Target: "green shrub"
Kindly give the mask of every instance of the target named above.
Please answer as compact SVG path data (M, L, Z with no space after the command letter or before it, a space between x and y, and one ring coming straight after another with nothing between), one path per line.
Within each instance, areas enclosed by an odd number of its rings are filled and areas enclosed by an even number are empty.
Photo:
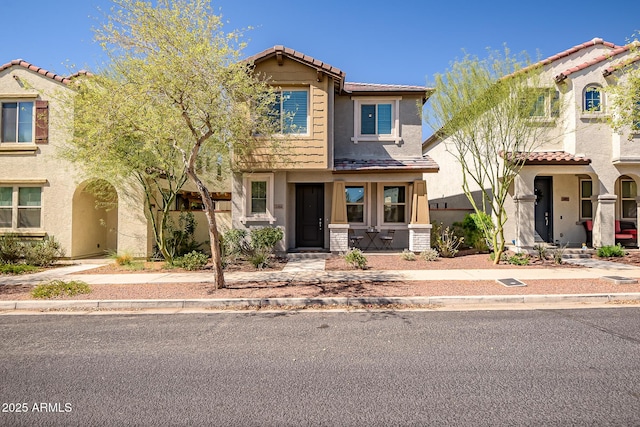
M353 248L346 252L344 256L344 260L349 264L354 267L362 270L366 269L367 264L367 260L361 250L357 248Z
M253 249L266 249L272 252L275 247L277 243L283 239L283 233L282 229L275 227L264 227L262 228L258 228L251 230L250 236L251 240L251 245Z
M416 260L416 256L413 252L406 249L400 254L401 259L408 261L414 261Z
M49 266L53 264L57 258L64 256L64 252L59 242L52 236L46 236L43 240L24 245L24 258L26 264L37 266Z
M37 272L39 270L35 266L24 264L0 264L0 274L21 274Z
M524 266L529 264L529 257L527 254L523 253L517 253L507 258L508 263L513 265Z
M443 224L441 222L438 226L437 223L432 229L433 246L438 250L441 257L452 258L457 254L459 248L464 241L464 237L460 237L455 234L454 230L449 227L443 228Z
M561 246L555 249L552 253L553 259L555 264L562 264L567 245L566 244L563 246Z
M619 243L614 246L611 245L599 247L597 251L597 257L622 257L626 255L625 251Z
M209 258L206 254L196 251L191 252L174 259L173 266L180 267L190 271L199 270L204 268L208 262Z
M262 270L260 269L268 268L270 264L271 255L271 251L265 248L255 249L250 253L249 258L250 263L256 268Z
M245 253L249 253L250 249L247 243L246 238L247 234L246 230L240 229L230 229L221 236L220 241L223 264L226 265L230 263L235 263L237 259Z
M134 259L133 255L129 252L125 252L118 254L117 252L113 252L109 254L109 258L113 259L117 266L127 266L131 265L134 261Z
M439 256L439 254L437 250L431 248L424 251L422 251L420 255L421 259L427 262L435 261Z
M31 292L32 297L40 299L49 299L64 296L73 296L79 294L87 294L92 291L87 283L80 281L75 281L65 282L61 280L53 280L49 282L37 285Z
M165 248L171 259L168 259L169 264L173 264L172 259L187 254L197 250L203 244L197 242L194 237L197 224L193 212L181 212L178 219L178 224L176 225L171 217L168 218L165 227L165 238L164 240Z
M490 232L494 227L492 219L488 214L483 212L477 213L467 214L462 222L463 223L457 223L461 228L464 234L464 241L470 246L482 252L485 252L489 250L484 230L486 229Z
M24 256L24 246L16 234L8 234L6 235L0 236L0 262L4 264L14 264L20 261Z

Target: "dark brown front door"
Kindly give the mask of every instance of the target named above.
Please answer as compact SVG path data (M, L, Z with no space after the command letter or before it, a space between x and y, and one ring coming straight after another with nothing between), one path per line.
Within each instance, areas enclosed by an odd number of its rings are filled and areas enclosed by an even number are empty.
M323 219L324 213L324 184L296 184L296 247L324 247L324 223Z
M536 197L535 208L535 230L545 242L553 243L553 204L552 181L552 177L546 176L540 176L535 178L534 183L534 188Z

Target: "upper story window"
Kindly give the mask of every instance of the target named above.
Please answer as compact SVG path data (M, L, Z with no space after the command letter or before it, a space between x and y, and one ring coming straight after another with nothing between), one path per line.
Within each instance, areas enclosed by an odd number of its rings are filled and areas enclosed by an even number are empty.
M584 112L591 113L598 113L603 111L603 102L602 88L598 85L592 84L585 87L583 98L583 108Z
M22 101L18 102L2 102L1 127L1 142L10 143L33 143L34 121L34 101Z
M529 108L529 116L532 118L542 119L559 117L559 91L548 89L532 89L535 90L533 101Z
M399 127L399 102L401 98L380 98L354 97L354 132L355 134L352 140L355 144L361 141L392 141L398 143L400 142Z
M273 115L279 126L280 133L285 134L292 134L303 135L308 134L308 105L309 91L305 89L297 89L295 90L282 90L276 94L276 101L273 107Z

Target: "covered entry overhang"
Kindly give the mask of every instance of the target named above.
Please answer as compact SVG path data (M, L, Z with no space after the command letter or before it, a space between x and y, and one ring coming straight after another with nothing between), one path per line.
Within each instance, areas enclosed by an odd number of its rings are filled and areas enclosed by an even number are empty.
M334 163L332 203L330 223L330 251L341 252L348 250L351 236L368 234L369 242L365 249L382 249L380 248L405 249L420 252L430 247L430 235L431 227L428 206L427 186L423 174L438 172L438 165L430 157L404 159L336 159ZM376 240L384 236L388 236L392 232L392 241Z

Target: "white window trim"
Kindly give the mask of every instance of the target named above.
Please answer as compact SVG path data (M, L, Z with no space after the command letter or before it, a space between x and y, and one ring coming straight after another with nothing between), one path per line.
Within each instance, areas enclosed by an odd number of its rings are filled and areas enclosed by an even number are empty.
M240 220L243 224L249 222L268 222L272 224L276 222L276 218L273 216L274 208L274 173L260 173L258 174L245 174L243 178L242 209L243 211ZM251 213L251 183L256 181L266 181L267 185L267 204L265 213L257 214Z
M11 231L19 234L25 232L32 231L36 231L36 232L44 230L43 225L44 219L43 215L44 209L43 185L46 180L4 180L0 182L0 187L8 187L12 188L12 203L11 207L12 211L11 220L11 227L0 227L0 232L5 233ZM40 205L37 207L23 207L19 206L19 189L24 187L40 188L41 194ZM36 209L40 209L40 227L18 227L18 213L19 209Z
M626 217L622 215L624 215L623 202L626 201L632 201L637 204L637 195L629 197L623 197L623 182L635 182L635 180L631 178L620 178L619 196L619 200L620 220L637 220L638 211L636 211L636 217ZM638 187L636 183L636 192Z
M354 102L354 135L350 140L355 144L366 141L379 142L393 142L399 145L402 141L400 134L400 125L399 114L401 97L350 97ZM363 135L360 133L361 119L361 104L381 104L384 103L392 103L392 134L388 135Z
M411 215L412 188L413 186L405 182L379 182L377 191L378 195L377 211L378 225L380 229L397 228L407 228ZM401 186L405 187L405 217L404 222L390 223L392 222L384 222L384 208L385 204L384 197L384 186Z
M28 149L25 147L31 147L34 151L36 148L36 124L37 120L36 115L36 103L37 95L23 94L25 95L7 95L3 94L0 98L0 145L2 146L2 151L11 151L23 149ZM9 103L20 103L23 102L33 102L33 105L31 129L32 140L23 142L6 142L1 139L2 134L1 130L4 125L2 122L2 104Z
M310 87L288 86L278 87L277 91L281 96L283 91L307 91L307 106L306 129L306 133L287 133L283 132L282 110L280 110L281 115L280 126L280 130L276 135L291 137L289 136L307 137L311 135L310 128L311 118L310 120L311 112L311 92Z

